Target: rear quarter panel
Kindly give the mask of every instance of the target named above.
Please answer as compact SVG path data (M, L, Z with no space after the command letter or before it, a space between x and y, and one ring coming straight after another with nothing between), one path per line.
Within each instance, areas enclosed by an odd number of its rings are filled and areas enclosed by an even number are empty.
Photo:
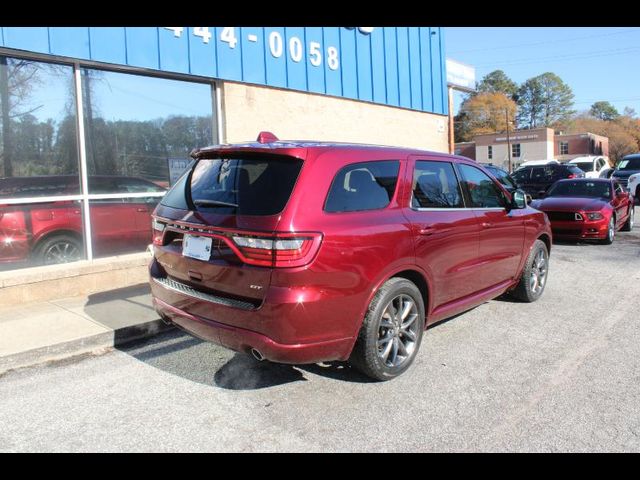
M305 318L317 325L305 325L304 331L317 332L317 338L356 336L371 299L379 284L394 273L415 265L414 249L410 224L403 214L400 201L404 194L404 179L407 155L399 153L365 149L350 151L325 151L308 157L292 196L278 227L279 231L320 231L323 235L323 241L315 260L306 267L295 269L274 269L271 282L272 287L295 287L305 288L311 296L322 297L322 302L305 304L308 311ZM388 206L384 209L354 212L329 213L324 211L325 201L335 175L344 166L359 162L368 162L377 160L398 160L400 164L395 194Z

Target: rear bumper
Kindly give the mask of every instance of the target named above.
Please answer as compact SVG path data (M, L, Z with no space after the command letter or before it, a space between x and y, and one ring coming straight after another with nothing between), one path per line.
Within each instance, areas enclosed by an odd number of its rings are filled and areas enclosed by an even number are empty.
M334 360L347 360L354 340L350 338L311 343L285 344L279 343L265 335L249 330L207 319L190 313L170 305L154 296L153 304L157 312L165 319L191 334L197 337L233 350L247 353L256 348L266 360L280 363L297 364L315 363Z

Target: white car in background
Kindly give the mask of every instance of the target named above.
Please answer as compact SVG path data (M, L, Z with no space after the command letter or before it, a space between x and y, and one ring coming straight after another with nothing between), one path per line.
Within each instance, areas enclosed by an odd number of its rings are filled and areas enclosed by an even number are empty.
M628 177L628 181L627 188L630 193L634 196L637 202L640 198L640 173L636 173Z
M583 157L578 157L571 160L567 163L573 164L585 172L585 178L599 178L601 173L606 169L609 168L609 165L605 158L601 156L581 156Z

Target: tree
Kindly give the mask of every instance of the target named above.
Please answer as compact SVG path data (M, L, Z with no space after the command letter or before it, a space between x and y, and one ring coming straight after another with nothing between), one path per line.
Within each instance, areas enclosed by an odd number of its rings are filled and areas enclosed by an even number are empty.
M496 70L484 76L477 86L477 91L480 93L503 93L508 97L515 100L518 90L518 85L513 81L501 70Z
M516 105L514 101L502 93L480 93L465 100L461 105L460 112L458 116L457 141L468 141L477 135L505 131L507 127L507 113L510 119L515 118L516 110Z
M622 115L628 117L632 118L636 117L636 113L635 109L631 108L632 107L625 106L624 110Z
M621 160L624 155L637 152L640 139L640 125L638 120L628 118L629 122L623 121L624 117L620 117L613 121L609 121L596 118L588 114L583 114L573 118L568 124L567 133L581 133L588 132L608 137L609 141L609 157L614 164Z
M556 123L563 122L575 113L572 109L574 96L570 87L563 82L561 78L550 72L529 79L522 84L518 91L518 102L519 110L518 123L520 127L533 128L544 126L549 127Z
M590 109L590 114L593 116L602 120L612 120L618 117L619 113L615 107L610 103L606 101L598 101L593 104Z

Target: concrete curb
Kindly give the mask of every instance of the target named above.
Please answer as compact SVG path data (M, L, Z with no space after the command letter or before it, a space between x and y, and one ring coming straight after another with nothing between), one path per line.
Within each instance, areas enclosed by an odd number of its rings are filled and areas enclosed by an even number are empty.
M45 363L59 361L83 354L98 353L106 351L134 341L151 337L175 327L166 324L161 319L157 319L138 324L114 330L83 337L73 340L37 348L0 357L0 375L16 369L34 366Z

